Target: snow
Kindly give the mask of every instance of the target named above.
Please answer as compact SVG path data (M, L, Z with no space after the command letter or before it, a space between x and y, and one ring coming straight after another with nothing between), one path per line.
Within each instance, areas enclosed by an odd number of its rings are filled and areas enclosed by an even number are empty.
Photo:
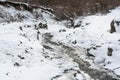
M77 22L82 21L82 26L78 27L80 28L72 29L67 29L63 28L67 31L65 32L60 33L53 31L55 32L51 32L56 35L54 35L54 40L56 41L60 41L68 45L78 46L84 48L96 47L95 51L94 49L89 50L91 51L89 52L95 56L94 61L94 63L102 66L109 69L114 70L114 68L120 67L120 61L119 63L120 57L120 48L119 44L120 44L118 40L120 39L120 35L119 31L116 32L111 34L109 31L110 29L110 22L114 19L119 21L120 17L120 7L117 8L113 10L109 13L104 15L95 15L89 16L82 18L81 17L77 19L75 24L77 24ZM113 50L113 55L111 56L107 56L107 50L110 46ZM115 70L116 74L120 75L119 73L119 69L117 69ZM75 44L71 43L75 40L78 42ZM117 26L116 29L119 30L119 26ZM98 49L96 46L101 46ZM61 28L62 30L62 27Z
M0 6L0 9L2 9L4 18L0 20L1 20L0 29L0 79L3 80L52 80L50 79L57 80L91 80L90 76L86 73L85 73L81 70L79 68L78 64L74 62L72 58L65 54L60 51L57 47L50 45L46 43L46 44L52 48L54 48L54 50L49 50L44 48L43 45L43 34L48 33L49 33L53 36L52 41L56 42L60 42L66 45L78 48L78 51L74 53L79 55L81 59L82 58L91 61L92 59L93 63L92 64L98 65L112 70L118 75L120 75L120 61L119 63L120 57L120 43L118 40L120 39L120 35L119 31L116 32L111 34L109 31L110 29L110 23L113 19L118 20L120 19L120 7L117 8L113 10L109 13L104 15L94 15L83 17L76 19L75 24L79 23L81 20L81 26L77 28L67 28L64 24L64 22L55 21L52 16L55 16L49 13L41 13L42 17L42 19L38 20L35 19L34 15L28 12L15 10L14 8L5 8L2 6ZM11 16L13 17L18 13L27 17L27 18L22 21L14 22L7 23L5 20L7 19L6 14L3 13L8 13L8 17ZM48 29L43 29L35 30L34 25L37 24L37 25L41 22L48 25ZM87 49L90 48L90 54L94 55L96 57L92 58L88 58L87 53L82 49ZM112 57L107 55L108 50L109 47L113 49L113 53ZM41 39L37 40L37 31L41 32L40 33L39 38ZM117 30L119 30L119 26L117 26ZM68 72L64 72L67 68ZM75 74L78 76L74 77L74 75ZM22 27L22 30L20 30L20 27ZM74 42L76 39L76 45ZM80 73L76 72L80 70ZM29 25L31 27L26 27ZM55 77L58 76L60 77Z
M20 74L21 79L20 77L19 80L49 80L51 77L52 76L56 75L60 73L61 73L59 69L57 68L58 67L53 64L51 64L47 63L49 64L44 64L33 66L28 69L24 69L24 70L23 74ZM47 77L46 78L46 76L47 76Z
M34 29L30 28L23 27L23 31L22 32L19 28L19 26L23 26L28 24L27 23L23 24L24 22L23 23L19 23L15 22L16 23L12 23L3 25L1 23L0 30L0 57L0 78L3 80L38 80L49 80L57 75L61 75L65 76L63 73L64 69L73 68L74 68L73 66L75 65L72 61L68 59L67 61L63 59L55 59L53 60L45 59L44 56L48 56L47 55L52 57L53 52L51 52L47 50L43 51L43 48L41 42L36 39L36 32ZM27 38L23 36L19 35L22 34L24 34L23 33L27 35ZM19 59L21 58L17 56L19 55L25 58L26 59ZM17 62L19 64L18 66L14 64ZM61 68L59 68L59 64L62 64ZM28 53L24 51L27 50L28 52ZM31 25L33 24L31 20ZM66 78L69 78L67 75ZM30 22L29 20L29 24L30 26ZM41 32L45 32L43 31L41 30ZM45 53L47 54L43 54L43 52ZM71 75L73 74L69 73L67 74L71 74ZM41 37L42 39L42 34ZM23 43L20 43L21 42Z
M24 11L20 11L16 10L13 8L5 8L2 6L1 5L1 9L3 9L3 13L2 14L6 13L10 14L7 16L11 15L14 17L16 13L19 13L23 15L28 16L29 18L25 19L21 22L21 21L6 23L8 22L4 22L5 19L0 19L4 21L0 24L0 79L3 80L49 80L58 75L65 76L64 74L64 70L66 69L70 69L72 68L77 70L79 69L74 66L77 66L71 59L66 56L62 55L63 58L58 59L54 57L59 57L59 54L56 53L48 50L43 47L42 42L43 39L42 34L54 30L50 27L52 26L56 27L57 25L53 24L54 20L51 18L50 18L49 14L42 13L43 15L44 20L40 20L40 21L34 19L33 15L31 13ZM37 26L40 22L45 23L43 24L47 23L51 24L49 28L51 30L47 30L41 29L39 30L41 34L40 33L39 38L41 39L37 40L37 30L35 30L34 25L37 24ZM67 73L73 75L72 71ZM68 74L67 76L66 74L66 78L69 78ZM82 76L83 75L79 74L81 77L82 79ZM20 27L22 27L22 30L20 30ZM2 15L5 18L7 17L3 15ZM29 26L31 27L26 27ZM58 55L53 55L56 54ZM32 16L30 17L29 16ZM57 28L56 29L57 31ZM46 57L47 56L49 57Z

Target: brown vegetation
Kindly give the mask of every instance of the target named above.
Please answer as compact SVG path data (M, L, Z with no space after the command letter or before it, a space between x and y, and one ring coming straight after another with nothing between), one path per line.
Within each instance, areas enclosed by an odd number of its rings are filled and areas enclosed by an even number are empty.
M50 7L54 9L54 12L58 17L62 19L66 18L65 15L68 15L73 17L77 15L86 15L98 13L105 13L109 10L114 8L120 5L120 0L10 0L12 1L16 1L20 2L18 1L22 2L20 1L24 2L37 5L48 7Z

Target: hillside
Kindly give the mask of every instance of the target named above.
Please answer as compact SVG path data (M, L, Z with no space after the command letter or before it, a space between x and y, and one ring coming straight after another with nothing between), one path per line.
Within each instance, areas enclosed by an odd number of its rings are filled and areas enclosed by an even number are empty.
M68 20L57 21L56 16L52 13L52 9L48 8L40 7L34 5L30 5L25 3L6 2L0 1L0 57L0 80L120 80L120 61L119 63L120 57L120 33L119 29L120 25L120 7L115 8L106 14L99 14L87 16L81 16L76 18L72 21ZM115 30L112 30L114 26Z
M8 1L23 2L36 5L40 6L44 6L50 8L54 9L53 10L53 12L60 20L63 19L61 20L65 19L69 19L64 15L68 15L69 17L84 16L89 15L93 15L97 13L103 13L101 14L109 13L109 10L113 9L119 6L120 4L120 0L33 0L35 1L31 0L6 0Z

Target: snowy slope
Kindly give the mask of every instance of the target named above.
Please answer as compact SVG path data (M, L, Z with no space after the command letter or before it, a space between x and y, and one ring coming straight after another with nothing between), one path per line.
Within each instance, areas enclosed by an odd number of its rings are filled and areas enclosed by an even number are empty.
M4 23L0 25L0 57L0 76L1 80L38 80L49 80L57 75L64 75L63 73L65 69L72 69L70 68L76 69L65 74L69 73L69 75L75 74L77 70L80 70L74 66L76 66L78 65L71 60L73 59L69 59L67 56L61 55L60 56L56 53L52 51L47 50L43 47L41 43L42 39L42 35L38 36L40 37L40 40L37 40L37 30L34 29L34 27L23 27L26 25L31 25L36 24L32 22L34 21L25 21L27 22L17 23L12 23L8 24ZM47 30L40 30L40 32L44 33ZM21 25L23 30L20 30L20 27ZM60 59L58 58L61 57ZM66 78L65 80L67 80Z
M65 28L66 32L62 32L58 34L58 32L53 32L51 33L55 34L54 39L56 41L60 41L68 45L76 46L81 47L87 49L85 50L89 49L89 53L93 55L91 59L91 57L92 56L88 56L89 59L90 57L90 60L93 60L93 63L112 70L117 74L120 75L120 61L119 63L120 57L120 45L119 38L120 40L120 35L119 31L116 32L111 34L109 30L110 30L110 24L113 19L119 21L120 17L120 7L117 8L113 10L109 13L104 15L96 15L85 17L81 17L76 20L76 24L80 21L82 21L82 23L80 27L79 28L71 29L66 29ZM112 48L113 50L113 55L111 56L107 56L108 48ZM120 26L119 25L117 30L119 30L120 28L119 28ZM73 43L76 42L76 44ZM59 35L56 35L57 34Z
M111 34L109 31L110 29L110 23L113 19L118 20L120 19L120 9L119 7L114 10L111 11L111 13L104 15L96 15L84 17L81 17L75 20L76 25L79 21L83 21L79 27L75 28L67 28L64 21L59 22L53 19L53 15L43 12L41 12L40 8L39 10L35 10L40 14L39 18L36 19L36 14L33 14L27 11L19 11L12 7L8 8L1 6L0 7L1 12L0 23L1 21L0 28L0 80L98 80L102 80L107 77L107 80L118 80L120 79L119 74L120 76L120 64L119 60L120 56L119 35L120 35L119 31L116 32ZM113 50L113 55L111 56L107 56L108 48L112 48ZM21 20L18 16L16 17L14 16L18 14L20 14L20 16L24 16L26 18L22 19ZM107 74L106 77L102 76L106 74ZM10 20L12 19L13 21ZM93 71L88 71L91 70Z
M45 48L44 47L42 43L43 39L43 34L47 33L49 31L53 29L48 30L46 29L36 29L36 27L39 27L39 23L46 24L54 25L53 23L54 21L48 13L41 12L41 10L39 11L38 12L43 16L36 20L35 15L27 11L19 11L13 8L12 7L8 8L1 6L1 16L2 18L0 19L1 23L0 26L0 80L53 80L57 79L57 76L62 78L58 79L61 80L70 80L77 79L77 78L75 78L74 74L77 74L79 76L78 79L84 79L82 78L84 78L79 71L78 65L70 58L66 55L65 54L61 55L53 51L49 50ZM20 16L25 16L25 18L19 20L19 17L18 17L14 15L20 14ZM38 30L40 32L39 35L37 34ZM13 19L15 19L15 21L10 21ZM9 21L10 23L7 22ZM39 40L38 38L39 36Z

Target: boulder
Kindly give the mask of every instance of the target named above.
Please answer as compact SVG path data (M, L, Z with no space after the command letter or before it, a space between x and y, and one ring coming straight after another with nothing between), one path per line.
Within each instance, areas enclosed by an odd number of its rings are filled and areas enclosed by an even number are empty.
M110 33L119 32L120 32L120 20L116 19L116 20L113 19L110 24Z
M108 56L112 56L113 49L109 47L108 50L107 54Z
M110 24L110 33L112 33L116 32L115 23L115 21L113 19Z

